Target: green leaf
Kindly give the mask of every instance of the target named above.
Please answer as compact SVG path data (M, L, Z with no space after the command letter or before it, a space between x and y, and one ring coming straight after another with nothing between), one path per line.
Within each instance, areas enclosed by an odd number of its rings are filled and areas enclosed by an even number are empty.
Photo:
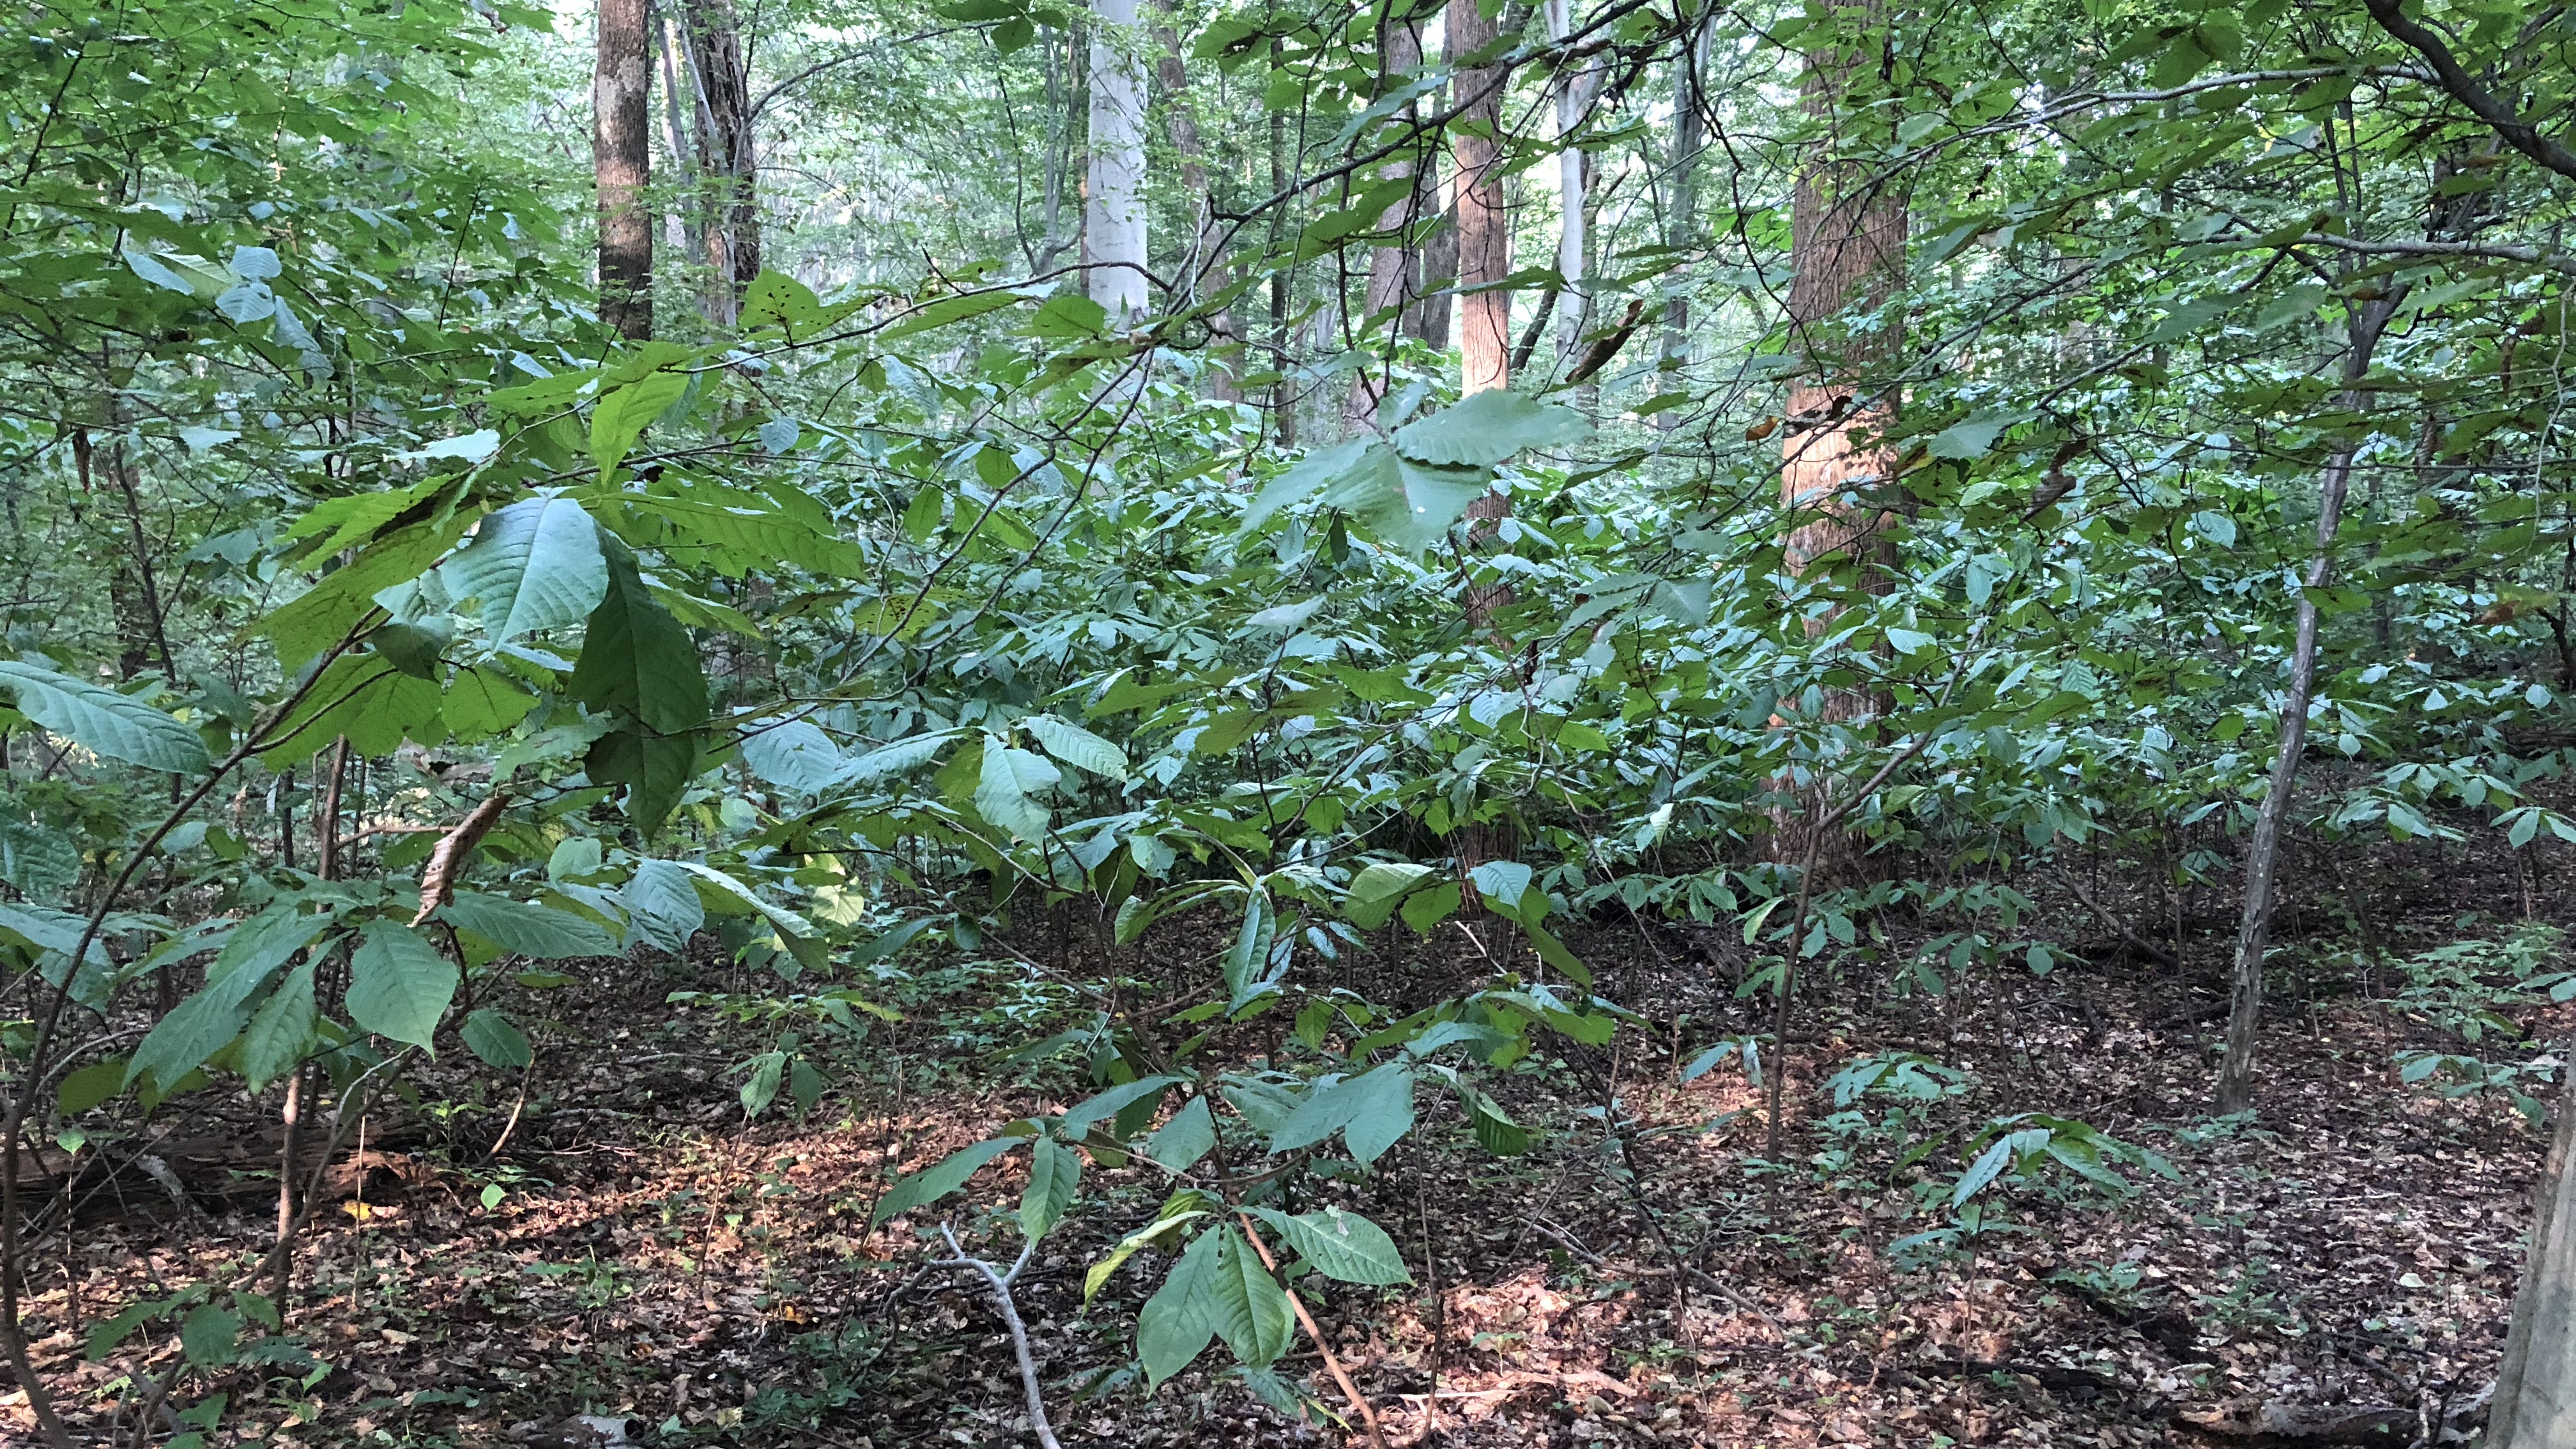
M1267 969L1276 930L1275 912L1267 895L1257 889L1247 892L1246 912L1236 939L1222 961L1229 992L1228 1012L1238 1011L1256 997L1275 989L1275 984L1256 974Z
M1468 507L1492 486L1489 469L1434 466L1404 457L1383 444L1368 444L1358 461L1336 478L1320 499L1325 505L1350 511L1373 536L1400 550L1417 553L1440 542Z
M588 631L569 684L574 697L596 709L619 709L660 734L676 734L705 725L709 711L707 685L694 641L653 595L638 573L633 558L620 546L608 551L608 584L589 622Z
M1348 477L1364 461L1373 445L1368 439L1360 439L1312 452L1268 481L1242 516L1238 531L1249 535L1285 507L1291 507L1325 487Z
M1044 838L1049 813L1030 797L1040 790L1050 789L1061 780L1061 773L1041 755L1005 745L998 737L986 734L978 782L973 793L974 807L984 818L1022 840L1035 841Z
M190 1363L202 1368L217 1367L234 1361L242 1322L239 1315L211 1304L201 1304L193 1310L183 1322L180 1333L183 1352Z
M1195 1164L1216 1146L1218 1137L1213 1117L1205 1097L1194 1097L1190 1102L1145 1140L1142 1147L1144 1157L1171 1175L1176 1175Z
M31 901L57 902L78 879L82 865L79 852L63 832L12 818L0 821L0 878Z
M631 916L637 938L678 955L688 940L704 923L705 911L690 874L676 862L649 858L638 863L619 896Z
M1029 716L1021 722L1043 749L1057 760L1092 774L1122 781L1128 778L1129 762L1124 752L1112 743L1089 731L1050 715Z
M461 892L437 912L437 919L482 938L506 953L543 960L617 956L618 945L605 931L587 919L553 907L472 892Z
M176 773L197 773L211 764L203 741L195 730L141 700L24 660L0 660L0 690L9 691L17 710L40 725L97 754L150 769Z
M528 1067L533 1061L532 1046L524 1034L501 1012L488 1008L480 1008L468 1014L461 1028L461 1036L467 1047L479 1058L496 1068L517 1069Z
M833 740L808 720L791 720L756 728L743 734L740 747L744 763L762 781L796 794L818 795L835 783L847 762Z
M471 742L486 739L514 728L537 703L535 696L515 686L498 670L487 665L457 670L449 681L440 706L445 725L454 739Z
M1208 1273L1206 1305L1217 1331L1240 1361L1257 1368L1275 1362L1291 1344L1295 1329L1293 1314L1283 1290L1236 1227L1228 1225L1219 1229L1220 1247L1214 1270Z
M511 505L481 519L469 544L441 567L441 579L455 600L480 600L480 615L489 644L495 647L522 634L579 623L599 606L607 589L608 573L597 524L576 500L552 491Z
M1464 900L1459 882L1449 881L1414 893L1405 899L1400 912L1402 919L1419 934L1429 936L1438 923L1457 911Z
M1138 1356L1153 1387L1184 1369L1204 1351L1217 1332L1216 1315L1212 1310L1213 1290L1227 1230L1222 1228L1194 1238L1140 1314L1137 1332Z
M1968 418L1941 431L1929 442L1928 451L1935 457L1958 460L1973 460L1984 456L2004 430L2021 419L2022 413L2011 410L1978 410Z
M1174 1075L1155 1075L1113 1087L1068 1110L1057 1129L1068 1138L1079 1137L1095 1123L1112 1117L1151 1097L1156 1098L1173 1086L1187 1083L1187 1078Z
M66 1117L87 1111L112 1097L126 1086L127 1062L123 1057L109 1057L67 1075L57 1089L57 1106Z
M656 833L675 807L698 771L702 731L660 734L639 727L611 731L593 742L584 759L585 772L595 784L627 786L626 809L629 817L648 839Z
M362 940L353 957L346 1006L353 1022L364 1031L427 1049L459 985L459 973L421 934L391 921L374 921L364 927Z
M1410 1130L1415 1122L1413 1073L1401 1066L1391 1065L1375 1069L1351 1080L1344 1088L1354 1100L1342 1127L1344 1139L1354 1159L1364 1166L1371 1164Z
M254 1095L297 1068L318 1041L319 1018L315 1002L315 965L310 960L292 970L249 1020L231 1061Z
M1487 467L1502 463L1527 448L1564 446L1581 440L1592 432L1591 425L1575 410L1500 388L1471 394L1456 405L1397 429L1391 437L1396 449L1410 459L1431 465Z
M1433 867L1408 862L1374 862L1362 868L1352 879L1344 905L1345 913L1361 929L1374 930L1385 926L1403 899L1435 874Z
M960 1189L978 1169L1019 1145L1021 1139L1004 1137L985 1141L958 1151L932 1167L899 1180L878 1205L870 1223L874 1227L903 1212L938 1200Z
M1050 1138L1040 1137L1034 1141L1029 1180L1020 1204L1020 1216L1024 1235L1033 1242L1043 1238L1070 1208L1075 1196L1081 1170L1080 1158Z
M165 1091L232 1041L249 1021L250 1003L288 961L331 924L329 917L302 913L291 907L272 907L234 928L208 968L206 984L157 1022L136 1050L127 1069L127 1086L148 1080Z
M601 470L603 479L623 461L642 430L688 390L688 375L669 371L656 371L603 395L594 408L590 437L591 455Z
M1412 1281L1389 1235L1367 1219L1335 1207L1295 1216L1273 1209L1255 1207L1250 1212L1279 1231L1291 1247L1324 1276L1348 1283L1381 1286L1404 1284Z

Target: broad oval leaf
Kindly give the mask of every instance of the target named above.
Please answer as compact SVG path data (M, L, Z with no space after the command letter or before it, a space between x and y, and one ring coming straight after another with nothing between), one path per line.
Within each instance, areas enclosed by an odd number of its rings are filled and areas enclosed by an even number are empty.
M427 1049L459 985L459 972L423 936L404 926L388 921L369 922L353 958L346 1004L352 1021L364 1031Z
M929 1168L899 1180L878 1204L870 1223L876 1226L903 1212L933 1202L961 1188L970 1177L983 1166L1019 1145L1021 1139L1005 1137L993 1139L964 1148Z
M196 773L210 764L204 743L195 730L138 699L24 660L0 660L0 688L8 691L19 711L40 725L100 755L151 769L175 773Z
M483 517L468 545L441 567L441 578L454 598L479 600L488 643L495 647L522 634L579 623L600 605L609 579L598 526L580 503L558 492L523 500Z
M1589 435L1593 427L1575 410L1502 389L1491 389L1471 394L1456 405L1397 429L1391 438L1397 450L1412 460L1433 465L1487 467L1501 463L1527 448L1569 445Z

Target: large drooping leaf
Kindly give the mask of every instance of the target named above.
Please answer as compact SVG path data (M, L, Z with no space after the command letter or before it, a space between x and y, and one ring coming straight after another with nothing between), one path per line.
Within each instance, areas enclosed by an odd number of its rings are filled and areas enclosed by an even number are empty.
M1087 730L1050 715L1034 715L1022 721L1033 738L1056 760L1092 774L1123 781L1127 778L1129 763L1125 753L1114 744Z
M630 819L649 837L656 833L679 801L698 769L703 731L662 734L637 724L600 735L585 755L585 771L595 784L627 786L626 806Z
M307 759L345 734L357 756L390 754L406 740L433 746L445 737L440 686L401 670L383 657L352 653L333 660L306 695L295 713L270 735L278 742L260 757L274 771Z
M353 956L346 1005L352 1021L364 1031L425 1048L430 1046L436 1030L459 985L459 972L419 933L390 921L369 922Z
M331 917L305 913L291 906L275 906L234 927L206 970L206 984L156 1023L129 1061L126 1078L129 1085L148 1079L166 1089L235 1039L248 1021L252 1002L287 962L331 925Z
M560 493L549 493L520 501L483 517L468 545L442 565L441 576L452 598L478 600L488 644L496 646L525 633L579 623L598 606L607 588L607 567L597 524L578 502Z
M1349 1113L1342 1123L1343 1138L1354 1159L1365 1166L1372 1163L1412 1128L1414 1121L1414 1079L1410 1070L1390 1064L1353 1078L1342 1088L1351 1100Z
M1583 439L1593 429L1578 411L1506 390L1492 389L1474 393L1453 406L1397 429L1391 437L1396 449L1408 458L1428 465L1486 467L1499 464L1528 448L1564 446Z
M470 892L461 892L437 913L438 919L482 938L506 953L538 959L561 959L618 955L618 944L590 920L544 905Z
M1253 532L1284 508L1290 507L1347 476L1367 456L1372 443L1364 438L1313 451L1267 482L1243 514L1239 527L1243 533Z
M81 870L80 853L63 832L20 820L0 820L0 880L15 888L28 901L55 903L77 880Z
M707 687L696 644L645 584L630 554L612 542L607 551L607 584L593 614L569 684L574 697L595 708L621 710L657 733L676 734L703 726L709 716Z
M1385 444L1373 442L1359 446L1330 476L1314 480L1321 487L1319 503L1348 512L1374 537L1400 550L1417 553L1439 542L1472 503L1492 486L1490 468L1431 465L1404 456Z
M1296 1324L1286 1295L1239 1229L1231 1225L1216 1230L1222 1238L1216 1264L1207 1277L1207 1308L1216 1330L1239 1360L1254 1367L1267 1366L1285 1353L1293 1338Z
M195 774L210 764L203 740L191 728L141 700L26 660L0 660L0 691L5 691L20 712L47 729L101 756L161 771Z
M1216 1146L1218 1137L1212 1113L1205 1097L1196 1097L1142 1143L1143 1156L1169 1174L1177 1174L1189 1168Z
M929 1168L901 1179L880 1201L872 1217L872 1225L882 1223L903 1212L937 1200L961 1188L978 1169L1020 1144L1020 1139L1006 1137L990 1140L964 1148Z
M1022 1197L1020 1215L1023 1233L1031 1242L1043 1238L1072 1206L1082 1166L1078 1155L1048 1137L1040 1137L1034 1141L1029 1181Z
M315 965L310 960L294 968L252 1015L243 1031L231 1061L254 1095L298 1066L316 1043L319 1019L315 1001Z
M1343 1282L1385 1286L1411 1282L1398 1250L1385 1232L1365 1218L1330 1205L1320 1211L1293 1216L1271 1208L1249 1209L1256 1217L1279 1231L1293 1249L1324 1275Z
M1374 930L1384 926L1405 897L1435 874L1433 867L1407 862L1371 862L1352 877L1345 902L1345 912L1354 923L1363 929Z
M653 371L623 386L606 391L594 408L590 438L592 455L605 478L624 459L642 430L688 390L688 374L670 371Z
M984 818L1020 839L1034 841L1043 838L1049 819L1047 810L1032 797L1060 782L1062 773L1041 755L1005 745L998 737L986 735L980 774L973 795L975 807Z
M1223 1250L1222 1230L1202 1232L1187 1248L1139 1315L1137 1334L1138 1355L1152 1385L1157 1385L1188 1366L1212 1341L1217 1331L1216 1316L1211 1310L1212 1286Z
M652 859L637 863L630 881L617 893L630 914L631 925L636 939L678 955L688 940L704 923L705 913L691 874L675 861Z
M763 781L796 794L820 794L835 782L849 762L828 735L809 720L792 720L756 726L743 733L740 746L745 764Z

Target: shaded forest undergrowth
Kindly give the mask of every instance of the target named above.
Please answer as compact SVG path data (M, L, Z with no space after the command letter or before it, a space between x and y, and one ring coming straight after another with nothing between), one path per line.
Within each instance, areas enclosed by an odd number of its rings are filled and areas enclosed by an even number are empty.
M2498 1095L2442 1096L2399 1080L2398 1051L2456 1047L2366 973L2330 890L2300 909L2265 1036L2258 1119L2211 1122L2204 1105L2225 1002L2220 917L2193 918L2182 972L2145 960L2069 897L2051 919L2075 953L2047 975L2008 974L1905 997L1862 968L1811 984L1793 1040L1785 1169L1765 1168L1761 1092L1735 1065L1677 1084L1701 1043L1758 1028L1768 1003L1735 995L1743 951L1730 930L1599 920L1576 942L1653 1031L1535 1061L1496 1092L1536 1132L1528 1154L1500 1159L1478 1147L1455 1103L1424 1101L1425 1126L1374 1170L1299 1179L1294 1208L1340 1202L1393 1232L1416 1282L1384 1291L1328 1283L1308 1301L1396 1444L2409 1443L2473 1421L2502 1343L2542 1140ZM1072 1065L1006 1061L1033 1033L993 1014L994 982L1026 968L961 962L917 977L923 993L803 1121L744 1123L740 1065L770 1038L722 1021L723 966L644 959L586 973L529 1016L564 1023L634 1023L581 1052L545 1050L519 1083L444 1060L345 1140L298 1260L297 1328L319 1359L309 1387L241 1372L233 1422L274 1444L700 1442L866 1446L1029 1443L1010 1343L977 1278L932 1267L941 1221L1008 1262L1023 1159L985 1169L963 1197L868 1227L895 1168L917 1170L1011 1118L1056 1110L1091 1093ZM269 1251L278 1129L238 1094L160 1123L98 1170L53 1178L28 1311L39 1362L96 1428L129 1410L135 1354L84 1357L98 1326L179 1284L241 1277ZM1127 1373L1136 1307L1161 1274L1127 1269L1084 1306L1084 1273L1162 1200L1160 1173L1102 1163L1015 1286L1059 1434L1067 1444L1339 1443L1339 1402L1308 1342L1265 1375L1204 1360L1150 1398ZM2576 901L2513 863L2383 847L2369 871L2389 952L2576 917ZM2004 1185L1976 1214L1925 1213L1971 1132L2001 1113L2075 1116L2171 1161L2118 1193L2073 1178ZM1456 927L1352 959L1380 1000L1423 996L1488 964ZM1294 1047L1259 1020L1237 1027L1241 1060ZM1019 945L1041 967L1064 942L1033 929ZM1882 1063L1874 1089L1853 1088L1853 1063ZM2520 1024L2554 1039L2561 1007Z

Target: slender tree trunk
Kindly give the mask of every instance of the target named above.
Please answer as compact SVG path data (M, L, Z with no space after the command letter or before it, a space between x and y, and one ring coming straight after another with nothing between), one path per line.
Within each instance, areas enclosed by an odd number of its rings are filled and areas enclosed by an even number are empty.
M652 217L644 198L650 179L649 125L648 12L647 0L600 0L596 21L596 65L594 75L594 166L598 216L598 286L602 321L629 340L647 338L652 332Z
M1873 400L1864 394L1869 366L1893 355L1901 343L1900 319L1884 314L1903 280L1907 206L1842 133L1843 103L1854 69L1885 40L1886 0L1840 0L1830 8L1837 36L1809 56L1803 84L1805 107L1824 130L1796 181L1792 214L1792 280L1787 319L1805 369L1788 394L1782 475L1784 565L1795 576L1826 555L1856 555L1863 566L1862 588L1883 590L1886 508L1881 500L1860 501L1855 493L1880 490L1895 460L1876 440L1895 414L1893 398ZM1804 812L1784 813L1773 849L1781 859L1813 858L1830 874L1848 867L1847 850L1809 851L1798 837ZM1876 712L1876 701L1866 689L1827 690L1822 709L1827 720L1858 720ZM1808 621L1811 635L1830 629L1830 617Z
M742 294L761 269L761 236L757 205L757 163L748 74L732 0L687 0L686 35L701 149L700 166L708 191L704 229L707 317L721 326L731 326L738 317Z
M2281 835L2293 799L2315 674L2319 612L2313 597L2331 578L2334 547L2356 450L2349 443L2332 452L2321 477L2316 542L2297 607L2292 657L2282 710L2276 759L2247 850L2240 929L2232 979L2230 1019L2216 1097L2220 1115L2244 1112L2252 1106L2252 1076L2263 989L2263 972ZM2376 343L2404 293L2402 286L2391 296L2359 304L2352 315L2343 367L2343 407L2360 410L2369 400L2358 386L2369 370Z
M1097 0L1089 52L1089 155L1084 236L1091 266L1087 279L1088 295L1109 311L1114 325L1126 327L1148 310L1142 43L1135 0Z
M677 207L684 256L702 258L706 249L704 194L700 184L698 161L704 150L700 116L692 99L696 92L687 43L677 20L665 15L659 35L659 66L662 80L666 145L678 175L679 203Z
M1372 248L1370 270L1364 294L1364 317L1371 328L1382 325L1400 335L1409 314L1418 311L1421 288L1421 252L1409 233L1420 217L1424 193L1418 185L1380 215L1376 228L1396 236ZM1380 96L1400 87L1422 61L1420 21L1403 11L1403 0L1399 0L1379 24ZM1345 406L1345 422L1349 432L1374 429L1376 410L1387 389L1387 377L1370 375L1364 368L1355 379ZM1383 180L1415 178L1417 169L1414 157L1402 153L1377 169ZM1402 133L1416 124L1415 107L1406 106L1386 123Z
M1194 307L1229 283L1230 272L1221 253L1222 237L1215 220L1216 202L1203 139L1188 101L1186 69L1181 54L1179 37L1165 10L1166 21L1153 32L1157 51L1157 78L1164 91L1167 111L1166 131L1181 162L1183 184L1195 210L1193 250L1185 271L1191 290L1183 303ZM1207 316L1213 364L1205 376L1208 396L1221 401L1240 402L1243 355L1239 328L1230 307Z
M1557 72L1555 96L1561 226L1556 266L1563 285L1557 308L1557 370L1572 366L1580 352L1591 311L1588 283L1589 242L1588 237L1589 178L1586 153L1569 143L1583 121L1600 77L1596 67L1589 66ZM1570 35L1572 0L1546 0L1544 11L1550 40L1561 43Z
M1296 441L1296 395L1289 379L1288 363L1292 339L1288 322L1289 274L1286 269L1273 269L1269 282L1268 316L1272 353L1269 369L1278 380L1272 384L1271 411L1277 443L1283 448L1294 448ZM1276 109L1269 114L1268 157L1270 193L1275 194L1285 189L1288 166L1285 115ZM1269 48L1274 69L1283 56L1283 45L1274 37Z
M1708 29L1704 15L1691 28L1674 63L1675 138L1667 206L1666 246L1680 250L1697 245L1698 168L1704 141L1700 76ZM1684 390L1683 380L1678 374L1690 362L1689 302L1677 292L1667 299L1664 310L1659 393ZM1682 418L1679 409L1668 409L1655 415L1656 427L1667 432L1678 427Z
M1504 200L1499 136L1503 74L1498 66L1478 65L1455 69L1457 102L1464 106L1452 134L1457 246L1458 311L1462 354L1462 391L1468 394L1509 385L1511 293L1499 285L1511 272L1511 238ZM1477 0L1449 0L1446 12L1445 54L1453 63L1491 48L1500 36L1495 22L1484 15Z

